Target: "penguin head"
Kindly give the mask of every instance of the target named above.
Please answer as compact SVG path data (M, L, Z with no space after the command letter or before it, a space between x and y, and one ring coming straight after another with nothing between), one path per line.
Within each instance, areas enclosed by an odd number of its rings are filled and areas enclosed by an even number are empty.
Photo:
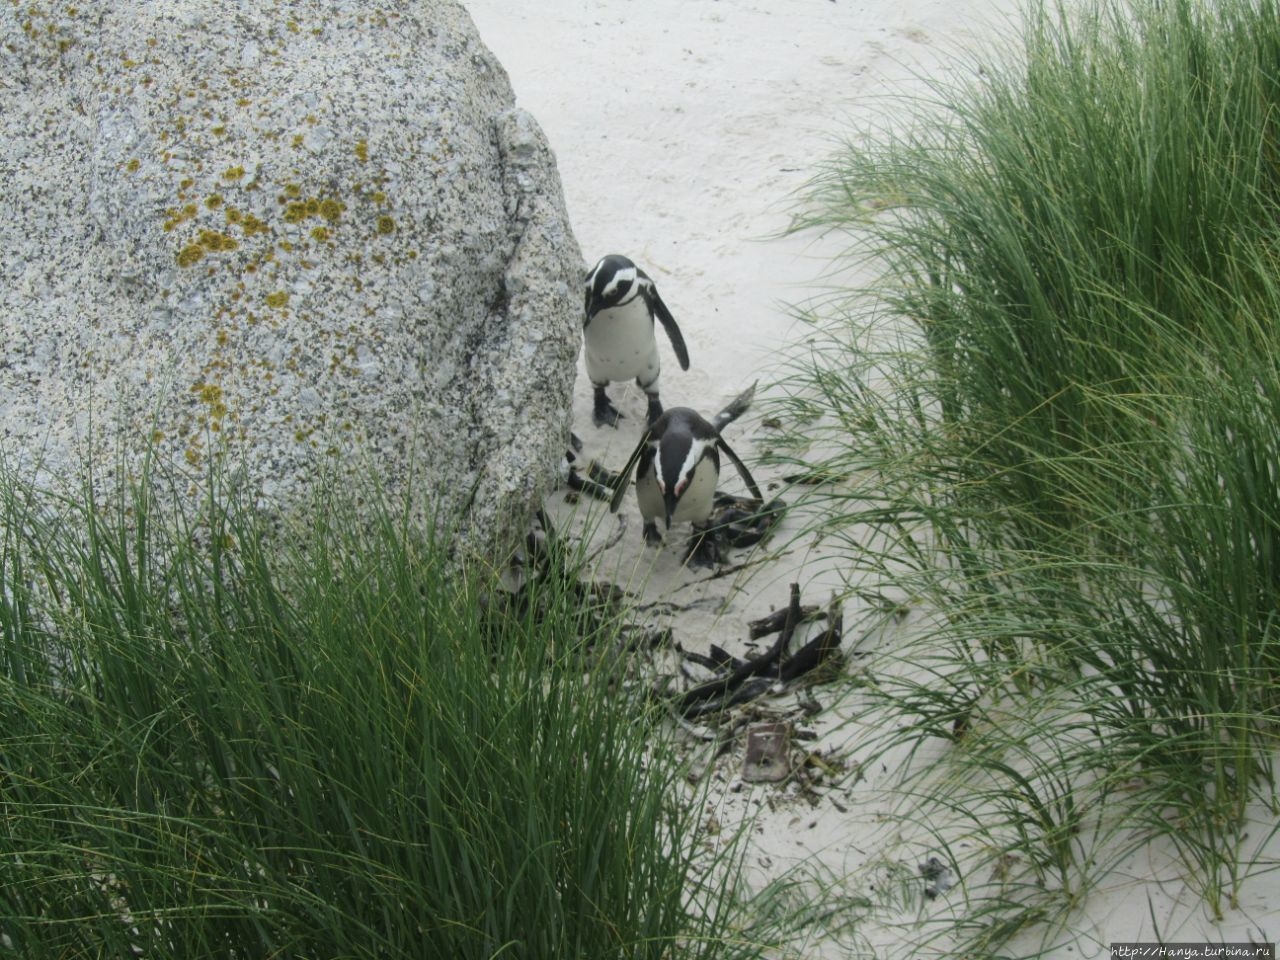
M588 274L586 278L585 303L586 322L588 322L601 310L619 306L629 301L640 292L640 273L632 261L622 255L609 255L602 258Z
M666 524L668 530L677 506L693 479L698 466L704 458L711 456L717 460L715 438L700 437L686 430L667 430L656 443L653 468L657 485L663 499Z

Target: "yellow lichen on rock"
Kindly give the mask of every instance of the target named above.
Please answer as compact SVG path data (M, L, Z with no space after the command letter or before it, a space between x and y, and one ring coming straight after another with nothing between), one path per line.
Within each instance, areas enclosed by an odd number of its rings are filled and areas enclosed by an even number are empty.
M193 243L187 245L180 250L176 257L176 262L179 267L191 267L203 258L205 252L203 247L197 243Z

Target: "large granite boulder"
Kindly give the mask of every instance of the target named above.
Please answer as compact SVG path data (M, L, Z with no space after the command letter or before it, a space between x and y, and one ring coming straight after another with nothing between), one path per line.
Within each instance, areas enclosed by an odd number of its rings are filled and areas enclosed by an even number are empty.
M582 259L567 220L554 159L535 121L517 108L507 77L455 0L373 5L356 0L27 0L0 5L0 316L5 338L0 380L0 454L48 481L134 470L148 447L199 491L214 462L244 478L261 504L286 512L307 501L316 480L362 482L375 475L392 494L411 488L423 508L464 515L463 531L479 548L499 546L551 485L568 432L576 354Z

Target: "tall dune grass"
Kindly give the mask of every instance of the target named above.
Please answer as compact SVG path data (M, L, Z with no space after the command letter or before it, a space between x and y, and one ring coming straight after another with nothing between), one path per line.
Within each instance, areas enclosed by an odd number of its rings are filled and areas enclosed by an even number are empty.
M850 481L818 493L817 531L847 546L851 582L924 600L938 615L921 640L883 661L868 689L903 720L881 744L898 749L931 737L953 744L947 763L911 786L907 817L948 817L986 861L966 863L968 914L948 930L985 950L1053 910L1073 907L1121 857L1152 844L1172 845L1214 915L1224 916L1248 875L1273 866L1256 859L1258 829L1247 841L1250 808L1276 809L1274 761L1280 693L1280 12L1274 0L1103 0L1029 9L1020 56L983 62L968 85L936 89L931 107L914 104L892 129L847 143L816 182L800 228L845 232L855 261L885 266L883 284L813 306L813 331L789 385L786 413L813 447L831 452L815 469Z
M485 602L495 583L491 570L459 571L446 560L445 544L412 533L391 508L362 521L336 495L316 505L314 525L295 537L266 534L250 510L234 504L163 516L143 485L126 501L57 500L6 477L0 507L0 955L27 959L87 957L495 958L716 957L748 954L723 938L731 887L694 882L695 811L676 802L680 777L659 726L643 722L641 705L623 702L607 650L616 637L585 609L568 570L540 581L527 609Z

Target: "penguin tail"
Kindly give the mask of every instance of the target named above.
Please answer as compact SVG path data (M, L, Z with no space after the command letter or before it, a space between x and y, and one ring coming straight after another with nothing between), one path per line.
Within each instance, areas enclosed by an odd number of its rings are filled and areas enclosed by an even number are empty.
M753 400L758 381L745 390L714 417L713 426L718 435L723 428L746 412Z

